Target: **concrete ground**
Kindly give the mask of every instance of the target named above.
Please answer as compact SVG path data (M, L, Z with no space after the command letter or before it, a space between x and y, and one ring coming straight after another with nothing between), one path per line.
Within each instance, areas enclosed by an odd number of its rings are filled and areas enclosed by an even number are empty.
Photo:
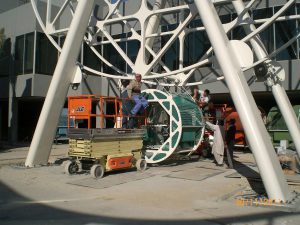
M300 211L294 206L292 211L285 207L247 206L238 205L236 201L244 197L255 196L258 192L263 194L264 190L256 170L255 164L251 153L239 151L235 152L236 169L227 169L223 167L218 167L210 160L199 159L170 161L162 165L153 165L143 173L133 170L108 173L103 179L93 179L86 173L71 176L64 173L63 162L66 158L68 145L53 145L49 165L35 168L25 168L24 163L29 147L9 148L0 150L0 224L83 224L87 225L114 224L181 224L186 225L197 224L266 224L271 225L300 224ZM299 191L298 174L293 178L289 189ZM252 174L252 180L238 174Z

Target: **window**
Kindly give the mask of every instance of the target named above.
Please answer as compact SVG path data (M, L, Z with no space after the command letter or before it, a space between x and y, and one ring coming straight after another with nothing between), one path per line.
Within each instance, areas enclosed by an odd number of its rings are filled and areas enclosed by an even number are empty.
M179 42L178 38L177 38L168 49L162 58L162 60L170 70L175 70L179 68ZM171 35L161 36L161 46L165 46L165 45L169 40L171 37Z
M194 28L203 26L203 24L201 20L199 19L195 19L191 21L188 26L190 28Z
M8 76L9 74L10 59L11 53L11 41L10 39L6 39L3 44L0 50L0 77L3 76Z
M210 47L210 42L208 37L205 31L197 31L199 32L194 32L187 35L185 39L184 46L185 44L184 53L184 60L185 58L184 66L188 66L193 64L199 61L200 59L206 52Z
M244 38L245 36L246 38L246 34L244 29L243 26L239 26L235 28L234 28L232 32L232 38L235 40L240 40Z
M33 65L34 47L34 33L30 33L25 35L25 50L24 67L24 73L33 73Z
M105 59L120 70L125 71L126 65L125 61L124 60L117 51L112 44L106 44L104 45L103 46L103 54ZM119 74L115 70L109 67L108 65L104 64L103 69L105 73L115 74ZM121 42L123 43L119 43L120 47L125 51L125 42Z
M83 59L83 63L84 65L96 70L100 71L101 69L101 63L100 59L99 59L88 45L84 42ZM101 47L99 44L98 46L94 46L97 51L101 54Z
M135 40L130 41L126 42L127 44L127 54L129 58L130 58L133 63L135 63L137 56L138 53L140 49L140 42ZM125 72L129 73L132 73L132 69L128 64L127 67L127 71Z
M58 58L58 52L56 49L48 39L46 35L43 33L37 33L36 48L36 73L44 74L49 75L53 75ZM56 39L58 38L53 38Z
M279 21L275 22L275 39L276 47L277 49L287 42L293 37L295 36L297 32L296 21L294 20L288 20L284 21ZM294 42L294 43L279 53L276 57L277 60L287 60L296 59L297 57L297 42ZM287 15L293 15L297 12L295 12L295 7L291 6L288 10L286 10L284 14ZM274 9L276 13L281 7L275 7Z
M270 53L274 51L275 50L274 37L274 25L270 25L268 28L261 32L260 33L260 37L268 53ZM264 9L258 9L253 11L253 20L265 19L268 18L272 17L273 13L273 8L266 8ZM263 24L255 24L255 25L257 28Z
M23 64L24 58L24 35L16 37L15 52L15 63L16 67L15 67L17 76L18 75L23 74L23 68L24 62Z

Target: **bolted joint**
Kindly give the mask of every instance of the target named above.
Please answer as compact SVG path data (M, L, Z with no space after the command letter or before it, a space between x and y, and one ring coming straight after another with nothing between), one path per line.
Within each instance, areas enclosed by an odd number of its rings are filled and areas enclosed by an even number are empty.
M281 82L285 80L285 72L282 66L277 62L273 61L270 61L266 63L266 64L268 71L266 75L266 77L265 84L268 86L272 86L276 84L280 84Z
M264 62L254 67L254 71L258 82L265 81L267 76L268 76L269 70L268 65Z

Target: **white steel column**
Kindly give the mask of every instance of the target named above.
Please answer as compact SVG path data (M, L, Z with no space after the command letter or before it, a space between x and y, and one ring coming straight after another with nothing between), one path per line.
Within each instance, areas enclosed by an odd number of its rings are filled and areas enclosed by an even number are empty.
M237 57L234 52L223 28L214 6L210 0L195 0L195 4L198 10L203 23L223 73L232 98L245 130L247 136L261 176L269 198L278 201L286 201L291 199L292 195L289 189L268 134L265 128L254 100L243 73L238 62Z
M291 104L285 91L280 82L276 82L271 85L273 95L275 99L288 128L290 134L294 142L297 151L300 158L300 126ZM260 38L257 36L250 40L251 44L258 59L265 58L268 54L261 43ZM242 13L245 8L244 4L242 0L236 0L232 2L238 14ZM247 35L257 28L252 24L248 24L243 26ZM246 13L243 18L250 18L249 13Z
M149 19L145 32L145 37L157 32L159 28L160 20L160 14L156 15L154 15ZM147 51L146 49L141 49L140 47L140 49L137 56L135 64L135 67L139 67L139 65L144 65L148 60L150 55ZM153 11L155 11L159 9L164 8L166 3L166 0L156 0L153 7ZM145 45L147 45L151 48L153 47L154 39L153 37L145 40ZM144 56L143 51L145 51L145 62L143 56L143 54ZM134 72L138 72L140 71L136 71Z
M32 167L41 164L46 164L48 160L60 115L62 109L67 95L70 84L72 82L76 69L76 62L84 35L86 31L91 14L94 4L94 0L79 0L64 45L55 70L40 116L33 138L25 164L27 166Z

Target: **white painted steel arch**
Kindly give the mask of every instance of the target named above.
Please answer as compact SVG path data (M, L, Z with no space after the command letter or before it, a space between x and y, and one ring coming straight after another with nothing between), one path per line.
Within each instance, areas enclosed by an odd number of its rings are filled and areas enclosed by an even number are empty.
M85 37L85 42L89 45L95 56L107 66L116 72L111 74L93 69L85 65L83 67L89 74L104 77L118 79L134 79L130 74L111 64L95 47L98 45L112 44L132 71L141 73L143 77L143 82L154 85L171 86L193 86L203 84L207 82L217 82L225 78L221 75L217 78L208 79L206 76L201 81L189 80L196 70L204 66L208 66L213 62L212 58L213 48L209 48L199 61L184 67L183 62L187 60L184 56L184 41L190 33L200 31L206 31L204 26L189 27L189 24L193 19L198 18L198 12L195 7L193 1L180 1L172 6L168 5L165 0L148 1L152 3L153 9L149 8L146 0L131 0L127 0L125 4L131 4L135 1L137 5L140 4L140 8L131 15L122 14L120 10L123 0L118 0L112 3L108 0L103 0L102 2L107 9L107 14L100 20L93 15L89 23L89 28ZM37 6L37 0L31 0L34 12L41 27L53 45L61 52L61 48L52 36L67 34L69 27L59 27L60 19L64 19L65 13L73 14L76 7L76 1L72 0L47 0L46 14L40 13ZM162 32L157 27L157 30L151 29L153 16L159 19L167 14L177 13L180 11L186 11L188 15L183 18L178 19L179 24L174 30ZM253 37L263 31L277 20L284 20L283 14L294 2L294 0L289 0L283 7L270 18L258 21L264 23L240 41L247 42ZM177 38L179 41L179 56L180 60L178 68L174 70L167 67L162 59L167 50L171 48ZM136 62L132 61L120 47L119 43L132 40L139 41L141 48ZM114 26L120 24L132 34L127 37L115 38L107 31L110 26ZM284 45L262 59L243 69L248 70L265 61L272 56L276 55L290 45L300 37L298 33L294 38ZM236 27L241 26L249 21L237 16L233 21L223 24L225 32L228 33ZM167 35L172 35L169 40L158 52L154 52L153 47L153 42L149 43L149 39L160 38ZM251 0L240 14L242 15L254 9L254 6L257 0ZM226 0L214 0L213 3L217 5L226 4L231 4L232 1ZM164 71L160 72L155 71L156 66L160 64ZM59 10L53 11L53 2L58 3ZM151 62L145 63L150 54L154 58ZM174 82L165 82L158 78L168 78ZM137 28L131 24L133 20L140 25ZM291 19L299 19L300 15L296 15ZM162 21L157 25L162 25ZM152 32L146 32L150 29ZM100 37L101 41L97 41Z
M125 63L135 72L142 73L143 81L164 86L189 86L201 84L201 80L189 81L195 70L213 63L213 54L217 59L244 127L269 197L279 201L287 201L294 198L289 190L262 120L258 114L258 110L242 71L253 67L259 63L264 62L268 67L268 72L265 77L272 88L275 97L283 115L288 115L285 119L295 142L298 153L300 156L300 128L295 116L291 111L290 103L282 86L281 81L276 75L280 68L269 60L270 56L259 42L259 33L277 20L284 20L283 14L296 0L288 0L282 8L270 18L253 22L249 17L249 12L258 1L254 0L250 1L246 7L242 5L235 5L238 17L234 20L226 24L222 24L216 10L216 6L222 4L243 3L243 0L191 0L181 1L171 6L164 0L152 0L157 3L148 8L150 3L146 0L127 0L126 5L133 1L137 4L141 3L139 8L130 15L123 14L119 6L124 3L120 0L113 4L107 0L99 1L107 7L107 13L100 19L92 13L94 0L54 0L61 5L54 11L52 6L53 0L47 0L46 7L46 14L41 16L36 5L37 0L31 0L38 21L51 42L60 50L59 46L55 44L51 35L68 34L57 65L30 148L25 165L30 166L47 163L59 116L68 87L74 78L76 70L76 60L80 47L80 42L84 39L98 58L109 67L114 70L116 74L107 74L93 70L83 65L84 69L92 73L105 77L124 79L133 79L128 74L110 63L94 46L102 44L111 44L119 53ZM212 45L197 63L184 68L184 41L188 34L196 31L205 31ZM238 41L250 42L260 60L245 68L241 68L239 57L243 57L243 53L238 56L226 34L238 26L244 26L248 33L246 37ZM179 44L179 65L175 71L167 67L163 59L166 53L177 39ZM128 56L119 45L123 41L134 41L140 42L139 57L134 61ZM124 38L115 39L109 30L111 25L121 24L127 34ZM168 15L176 15L175 28L165 32L157 29L168 20ZM61 18L68 9L75 17L71 20L70 27L59 27ZM159 39L164 36L169 36L165 44L156 50L150 38ZM204 25L192 27L188 24L199 16ZM293 42L289 41L272 54L275 54ZM264 23L257 29L251 25L257 22ZM161 73L155 69L159 66L167 72ZM298 14L288 19L299 19ZM299 38L298 33L293 40ZM222 79L221 75L216 81Z

